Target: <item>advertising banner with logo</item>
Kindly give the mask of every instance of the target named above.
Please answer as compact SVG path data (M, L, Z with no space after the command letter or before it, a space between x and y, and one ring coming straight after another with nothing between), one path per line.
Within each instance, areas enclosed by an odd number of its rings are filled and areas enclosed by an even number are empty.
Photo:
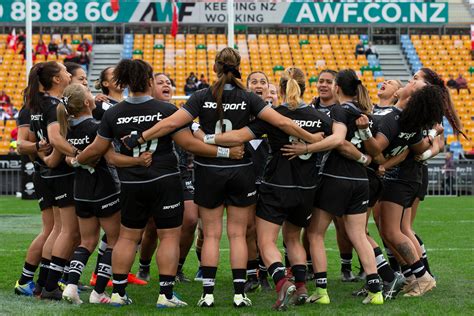
M271 24L285 24L289 25L308 24L366 24L370 23L383 24L391 23L400 24L442 24L448 22L448 3L440 2L417 2L349 3L291 2L272 3L264 2L235 2L235 24L240 25ZM111 2L107 0L88 1L84 0L58 0L54 1L40 0L32 0L32 22L88 23L93 22L137 23L141 22L172 23L172 3L163 1L121 0L119 12L112 11ZM178 17L180 23L216 25L227 23L227 5L225 1L211 2L186 2L178 3ZM25 21L25 1L20 0L0 1L0 23L21 22Z

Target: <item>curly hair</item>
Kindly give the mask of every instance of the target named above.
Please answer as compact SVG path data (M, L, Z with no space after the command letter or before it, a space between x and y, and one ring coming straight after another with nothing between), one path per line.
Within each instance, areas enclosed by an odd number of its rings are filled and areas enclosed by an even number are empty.
M400 120L400 124L403 131L417 131L428 126L432 126L441 121L442 121L443 113L444 101L442 97L443 92L441 87L434 85L427 85L412 94L408 102L405 110L401 113Z
M123 59L119 63L115 68L113 74L113 80L116 82L117 86L123 89L129 86L130 92L145 92L149 86L149 80L153 78L153 69L150 64L144 61L140 60L130 60Z
M448 121L452 127L455 134L456 135L462 134L467 140L469 138L464 134L462 124L456 112L451 96L449 89L446 86L444 81L436 72L429 68L421 68L420 70L423 74L423 79L428 83L440 87L442 92L441 97L443 101L443 111Z

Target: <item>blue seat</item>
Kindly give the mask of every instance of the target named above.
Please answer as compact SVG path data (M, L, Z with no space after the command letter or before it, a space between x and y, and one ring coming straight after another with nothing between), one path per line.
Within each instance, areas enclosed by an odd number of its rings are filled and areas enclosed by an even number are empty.
M381 71L375 71L374 74L375 79L376 78L381 77L383 77L383 72Z
M362 41L367 40L368 42L369 38L368 35L364 34L362 35L360 35L360 40L364 40Z
M401 37L402 42L404 40L410 40L410 38L408 34L402 34Z

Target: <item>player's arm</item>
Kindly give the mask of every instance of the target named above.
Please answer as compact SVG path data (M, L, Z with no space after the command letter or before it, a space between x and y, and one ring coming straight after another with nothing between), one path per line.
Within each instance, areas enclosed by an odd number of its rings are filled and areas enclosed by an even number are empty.
M86 147L76 158L77 162L82 165L94 164L97 160L101 158L108 150L110 148L111 140L106 138L102 137L98 134L96 138L94 139L93 143Z
M255 134L247 127L245 127L238 130L234 130L227 132L219 134L210 134L206 135L202 138L205 143L210 144L216 144L224 146L237 146L256 138Z
M350 142L346 140L341 145L337 147L338 152L347 159L354 160L365 165L369 164L372 160L370 156L365 154L361 152Z
M64 157L55 147L49 155L47 155L43 152L38 152L38 155L43 162L45 163L47 167L52 168L53 168L57 167L64 158Z
M237 146L229 148L225 148L212 145L204 143L196 138L192 136L191 131L187 128L178 131L172 135L172 139L181 147L187 151L199 156L206 157L215 157L237 159L241 159L244 153L243 146Z
M78 150L67 141L60 133L60 124L57 122L53 122L48 125L47 129L49 141L50 141L51 145L63 154L67 156L69 156L74 157L77 153Z
M396 156L390 157L389 159L385 160L381 164L385 170L391 169L392 168L398 165L405 160L408 155L409 151L410 150L404 150L403 152Z
M121 168L139 166L150 167L152 160L152 153L148 151L141 153L139 157L132 157L121 154L116 152L111 145L109 149L104 156L108 164Z
M34 155L39 151L48 153L52 150L51 146L44 140L36 141L36 139L33 132L31 132L28 125L23 125L18 128L17 145L17 152L21 155Z

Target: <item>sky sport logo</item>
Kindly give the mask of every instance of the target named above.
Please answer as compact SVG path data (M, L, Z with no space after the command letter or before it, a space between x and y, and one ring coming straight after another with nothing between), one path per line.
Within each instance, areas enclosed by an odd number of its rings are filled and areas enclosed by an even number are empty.
M163 116L159 111L157 114L151 115L142 115L126 117L122 117L118 118L117 123L117 125L126 124L132 123L139 124L146 122L157 122L162 120L162 116Z
M232 104L224 103L222 104L224 112L231 110L246 110L246 105L248 104L244 101L241 103L230 103ZM216 109L217 107L217 103L215 102L205 102L203 108L206 109Z

